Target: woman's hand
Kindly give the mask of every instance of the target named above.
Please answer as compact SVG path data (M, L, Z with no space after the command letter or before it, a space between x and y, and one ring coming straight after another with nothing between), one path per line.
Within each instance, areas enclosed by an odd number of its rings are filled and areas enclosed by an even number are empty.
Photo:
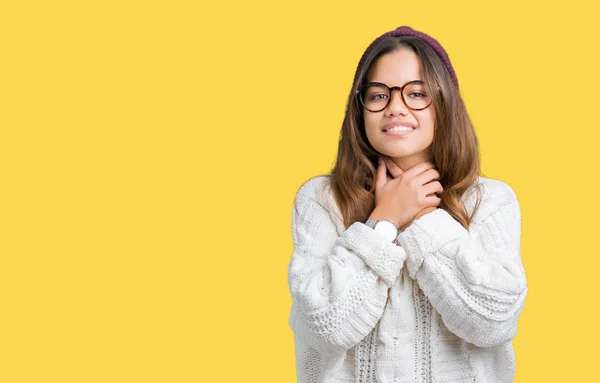
M400 230L404 230L416 219L436 209L442 201L436 195L444 190L438 181L439 175L433 163L427 162L420 163L404 171L387 156L381 156L377 171L375 197L375 208L369 218L374 219L385 219L393 221ZM386 174L388 168L393 178Z
M384 161L387 168L395 179L403 173L403 171L397 164L393 162L391 158L387 156L380 156ZM399 228L399 230L403 231L407 228L416 220L422 216L433 211L437 209L437 207L426 207L419 212L411 221L404 225ZM392 179L387 175L388 181Z

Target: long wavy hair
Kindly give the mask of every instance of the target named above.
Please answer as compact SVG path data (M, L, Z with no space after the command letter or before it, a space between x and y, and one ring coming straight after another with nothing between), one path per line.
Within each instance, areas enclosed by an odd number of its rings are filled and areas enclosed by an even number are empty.
M345 228L358 221L365 222L375 207L374 197L378 158L380 153L371 146L366 135L362 107L359 101L357 91L368 82L367 77L370 69L380 56L405 48L412 50L419 59L426 89L432 96L432 105L435 109L434 136L430 149L431 159L440 174L439 181L444 189L439 207L445 210L467 230L479 205L481 197L478 182L481 171L477 137L461 96L442 60L428 44L415 37L410 36L389 37L373 45L366 53L364 59L357 68L348 99L340 136L336 162L332 170L325 175L341 214ZM460 198L472 187L477 188L477 203L470 215Z

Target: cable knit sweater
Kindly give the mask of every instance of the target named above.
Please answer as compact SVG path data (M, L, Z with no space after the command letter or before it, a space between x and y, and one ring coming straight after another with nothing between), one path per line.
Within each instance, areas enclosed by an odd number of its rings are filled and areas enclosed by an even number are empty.
M479 177L477 185L481 191L481 202L468 231L440 207L417 219L392 243L362 222L356 222L346 229L325 176L316 176L302 185L295 198L292 216L292 229L294 248L289 267L289 283L292 299L289 323L294 333L297 375L299 383L320 382L475 382L480 383L513 382L515 370L515 358L512 343L527 292L526 278L520 255L521 217L519 203L513 190L502 181ZM473 187L462 198L469 212L474 210L477 194Z

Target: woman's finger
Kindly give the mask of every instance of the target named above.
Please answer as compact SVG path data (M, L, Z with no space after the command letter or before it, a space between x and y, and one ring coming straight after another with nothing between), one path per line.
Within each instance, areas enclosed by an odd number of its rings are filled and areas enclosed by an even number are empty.
M384 160L387 168L389 169L391 174L392 174L393 178L396 178L405 172L396 164L395 164L391 158L387 156L381 156Z
M387 173L386 175L387 169L385 163L380 156L378 167L377 169L376 184L376 189L378 189L382 187L388 182L387 177Z

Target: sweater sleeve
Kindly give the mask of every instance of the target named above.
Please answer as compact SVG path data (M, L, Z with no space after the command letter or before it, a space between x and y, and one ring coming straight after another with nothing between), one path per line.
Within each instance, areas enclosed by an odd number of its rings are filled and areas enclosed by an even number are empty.
M516 335L518 318L522 310L527 292L526 278L520 254L521 216L519 203L513 190L505 183L496 180L480 205L481 215L477 211L469 232L443 209L438 209L415 220L399 237L400 244L406 251L406 265L410 276L417 281L421 289L441 316L447 328L461 338L480 347L490 347L509 341Z
M289 267L289 283L292 299L290 325L295 334L311 347L326 353L335 353L352 348L372 331L382 314L387 300L388 289L399 275L405 259L405 252L400 246L385 239L382 235L360 222L355 222L338 236L334 217L315 195L314 185L308 184L301 188L295 198L292 216L292 231L294 248Z

